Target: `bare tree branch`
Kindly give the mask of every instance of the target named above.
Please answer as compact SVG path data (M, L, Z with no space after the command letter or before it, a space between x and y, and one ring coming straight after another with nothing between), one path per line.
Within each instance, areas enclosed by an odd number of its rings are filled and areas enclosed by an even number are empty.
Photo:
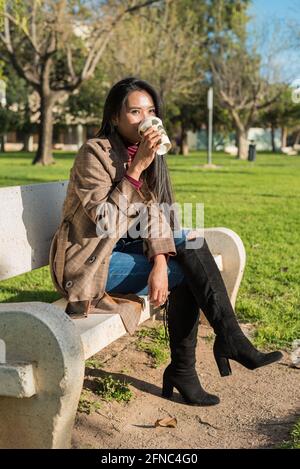
M28 32L25 27L16 20L13 16L6 12L4 12L3 15L5 19L6 19L8 23L10 22L14 24L17 28L20 28L24 36L28 41L35 52L40 55L40 52L36 44L33 39ZM8 28L9 30L9 25Z
M132 12L150 5L159 2L159 0L149 0L141 4L138 4L132 7L127 8L124 13L132 13ZM173 1L175 0L171 0Z
M75 73L73 66L73 62L72 51L70 45L67 45L67 63L70 74L72 80L74 80L76 76Z

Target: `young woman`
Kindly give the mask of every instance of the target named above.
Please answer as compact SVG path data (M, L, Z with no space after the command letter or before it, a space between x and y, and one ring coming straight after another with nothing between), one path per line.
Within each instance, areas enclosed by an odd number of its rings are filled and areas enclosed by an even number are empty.
M204 312L216 335L213 351L221 376L231 374L229 359L235 360L249 369L253 369L275 362L283 356L280 352L263 353L256 350L243 333L237 321L220 273L205 241L198 249L188 249L187 231L182 230L180 237L174 237L175 218L168 221L158 204L172 205L173 199L169 176L165 158L155 154L161 139L159 133L151 127L141 137L138 132L138 126L143 119L150 116L162 117L161 103L158 95L151 85L131 76L115 84L109 92L104 107L102 126L96 138L88 140L80 149L71 171L67 195L64 203L62 222L52 242L50 257L51 272L55 286L68 300L66 312L74 317L88 314L114 312L120 314L127 330L132 334L138 324L141 307L138 295L148 294L150 301L155 307L166 305L171 355L171 362L163 373L163 397L171 398L174 386L188 404L201 406L218 404L219 398L203 390L195 369L195 353L199 320L199 307ZM159 237L150 228L146 236L130 237L134 226L137 230L141 210L135 207L146 208L150 211L147 228L158 222L164 228ZM109 216L109 207L114 208L114 217ZM118 234L113 230L107 233L118 224ZM99 231L99 224L106 229Z

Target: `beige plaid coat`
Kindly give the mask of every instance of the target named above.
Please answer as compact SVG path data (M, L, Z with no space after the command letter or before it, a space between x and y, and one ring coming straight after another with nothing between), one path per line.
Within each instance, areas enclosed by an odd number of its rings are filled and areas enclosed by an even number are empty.
M172 231L161 210L155 208L155 199L144 180L141 190L137 190L124 176L126 172L127 151L118 134L114 133L109 139L103 138L90 139L79 150L70 173L70 179L66 198L63 206L62 221L51 243L50 256L50 270L55 287L68 301L66 311L71 314L87 316L88 313L119 313L128 332L133 333L139 321L142 306L141 301L136 295L110 295L105 292L111 253L115 244L136 221L139 211L133 204L140 204L150 210L149 224L159 221L163 227L160 236L149 236L143 240L143 250L148 259L159 253L176 254ZM99 208L103 202L112 204L117 216L115 220L119 228L116 234L108 236L96 231L97 222L104 221L107 213Z

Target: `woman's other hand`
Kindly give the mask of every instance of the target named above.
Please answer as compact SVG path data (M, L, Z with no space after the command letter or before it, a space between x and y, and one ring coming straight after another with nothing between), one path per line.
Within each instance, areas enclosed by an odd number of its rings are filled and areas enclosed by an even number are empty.
M156 308L164 304L166 301L169 293L168 288L168 280L167 263L164 254L160 254L154 257L154 264L152 269L148 278L148 295L150 303Z

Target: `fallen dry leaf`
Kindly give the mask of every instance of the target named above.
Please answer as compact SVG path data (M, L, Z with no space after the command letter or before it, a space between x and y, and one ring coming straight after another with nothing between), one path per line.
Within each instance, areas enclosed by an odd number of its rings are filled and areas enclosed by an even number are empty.
M177 425L177 419L173 417L166 417L162 419L158 419L155 423L155 427L159 427L157 426L164 427L170 427L175 428Z

